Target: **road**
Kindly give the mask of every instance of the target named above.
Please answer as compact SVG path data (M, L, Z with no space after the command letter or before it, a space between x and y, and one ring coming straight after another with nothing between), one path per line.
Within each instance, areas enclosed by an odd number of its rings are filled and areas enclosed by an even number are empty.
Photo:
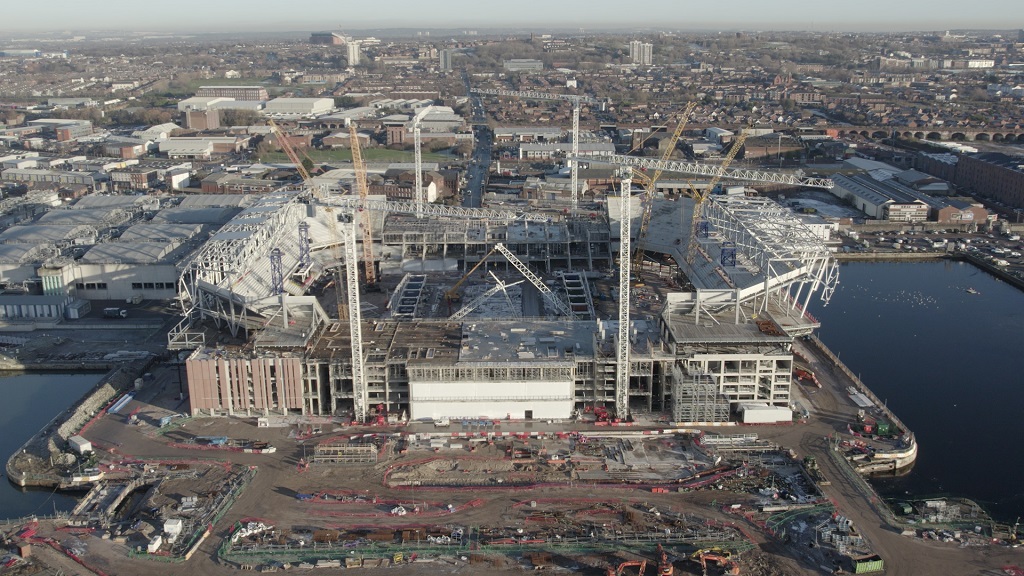
M462 191L463 198L462 203L464 207L481 207L483 191L486 185L491 158L491 153L493 142L493 135L486 125L486 115L480 98L472 95L468 75L464 73L464 81L467 94L470 94L471 104L473 112L474 136L475 145L470 165L467 171L466 184Z

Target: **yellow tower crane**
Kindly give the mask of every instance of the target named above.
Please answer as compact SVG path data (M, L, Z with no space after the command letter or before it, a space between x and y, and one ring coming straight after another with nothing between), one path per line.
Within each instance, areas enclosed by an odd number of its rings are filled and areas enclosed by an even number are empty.
M656 183L663 173L663 169L657 169L652 176L648 177L644 172L635 170L632 176L640 181L646 190L643 201L643 211L641 217L641 225L637 235L636 244L632 263L633 273L639 276L642 267L646 241L652 214L653 202L656 189ZM661 160L665 161L669 160L686 125L691 114L696 106L696 102L689 102L681 114L679 121L663 152Z
M273 133L277 138L279 145L291 162L295 164L297 170L304 183L308 183L311 177L288 138L283 131L272 119L268 119L268 123Z
M701 220L703 216L703 206L708 197L719 182L727 169L743 146L748 135L746 131L741 131L738 137L734 140L719 169L703 192L699 192L690 185L691 193L694 199L694 207L692 217L689 242L686 259L687 263L693 265L698 245L697 237Z
M360 220L359 225L362 230L363 257L365 274L365 281L368 288L376 284L376 278L374 266L373 243L370 218L367 203L368 192L366 167L363 161L356 127L355 123L350 123L349 127L352 158L356 178L355 182L360 200Z

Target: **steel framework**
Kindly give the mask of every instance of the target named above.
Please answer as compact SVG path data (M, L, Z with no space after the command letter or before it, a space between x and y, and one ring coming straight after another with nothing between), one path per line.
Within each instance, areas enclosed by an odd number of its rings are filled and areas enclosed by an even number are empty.
M831 179L817 178L806 178L799 171L792 174L777 173L733 168L723 172L720 165L663 160L622 155L612 155L597 155L582 159L594 163L602 163L639 168L711 177L718 176L721 171L721 178L758 182L786 184L808 187L831 189L835 186Z
M502 243L495 244L495 250L499 251L525 278L539 290L546 301L562 315L571 319L576 319L575 315L567 305L559 299L541 279L537 276L506 247Z
M788 210L770 199L761 197L719 196L708 200L705 214L715 231L734 253L736 263L765 278L759 290L750 294L776 292L790 309L805 311L812 295L821 289L821 300L827 305L838 283L838 263L824 242ZM762 311L767 304L766 297L759 306Z
M312 263L310 249L310 238L309 233L310 227L307 222L302 222L298 225L299 245L299 263L300 267L307 267Z
M232 334L262 326L264 320L249 315L270 304L267 300L273 286L270 260L271 250L281 248L282 273L299 261L298 245L287 240L299 224L302 211L298 192L279 190L264 196L221 228L185 266L179 280L179 301L184 319L168 336L170 349L194 348L203 343L201 335L191 332L194 322L210 317L218 326L224 323Z
M371 211L424 215L476 220L504 220L509 221L520 220L534 222L548 222L552 220L552 216L533 212L517 212L506 210L471 208L433 204L420 205L415 203L373 200L366 200L365 209ZM332 196L324 200L327 204L347 210L358 210L362 205L358 197L352 196Z

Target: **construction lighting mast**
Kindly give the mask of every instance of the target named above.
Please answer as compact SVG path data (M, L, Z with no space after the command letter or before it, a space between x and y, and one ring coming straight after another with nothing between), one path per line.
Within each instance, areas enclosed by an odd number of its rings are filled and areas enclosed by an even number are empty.
M621 186L620 205L620 229L618 313L618 324L615 397L616 401L616 417L624 420L628 415L628 395L630 372L630 342L629 338L630 322L630 255L630 242L631 222L630 205L632 169L627 167Z
M546 100L559 100L571 102L573 108L572 131L572 158L571 173L572 209L578 208L578 198L579 194L578 179L579 135L579 122L581 103L601 105L601 110L605 109L607 101L587 96L564 94L557 94L528 91L495 90L485 89L474 90L478 94L500 96L518 97L523 99Z
M358 134L355 123L350 123L349 127L353 165L356 177L355 182L360 200L359 217L359 225L362 229L363 258L365 273L365 281L368 287L376 284L373 250L373 241L367 199L368 195L366 166L362 158Z

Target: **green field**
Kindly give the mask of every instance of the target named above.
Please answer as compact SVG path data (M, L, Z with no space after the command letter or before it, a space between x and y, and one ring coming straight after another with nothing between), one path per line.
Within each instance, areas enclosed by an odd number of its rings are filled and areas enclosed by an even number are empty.
M369 148L362 150L363 161L370 162L380 161L385 162L414 162L413 152L393 150L385 148ZM351 151L347 149L321 150L310 149L304 152L316 163L345 162L351 162ZM423 152L422 157L424 162L439 162L450 161L458 159L453 155ZM260 162L290 162L284 152L272 152L258 157Z

